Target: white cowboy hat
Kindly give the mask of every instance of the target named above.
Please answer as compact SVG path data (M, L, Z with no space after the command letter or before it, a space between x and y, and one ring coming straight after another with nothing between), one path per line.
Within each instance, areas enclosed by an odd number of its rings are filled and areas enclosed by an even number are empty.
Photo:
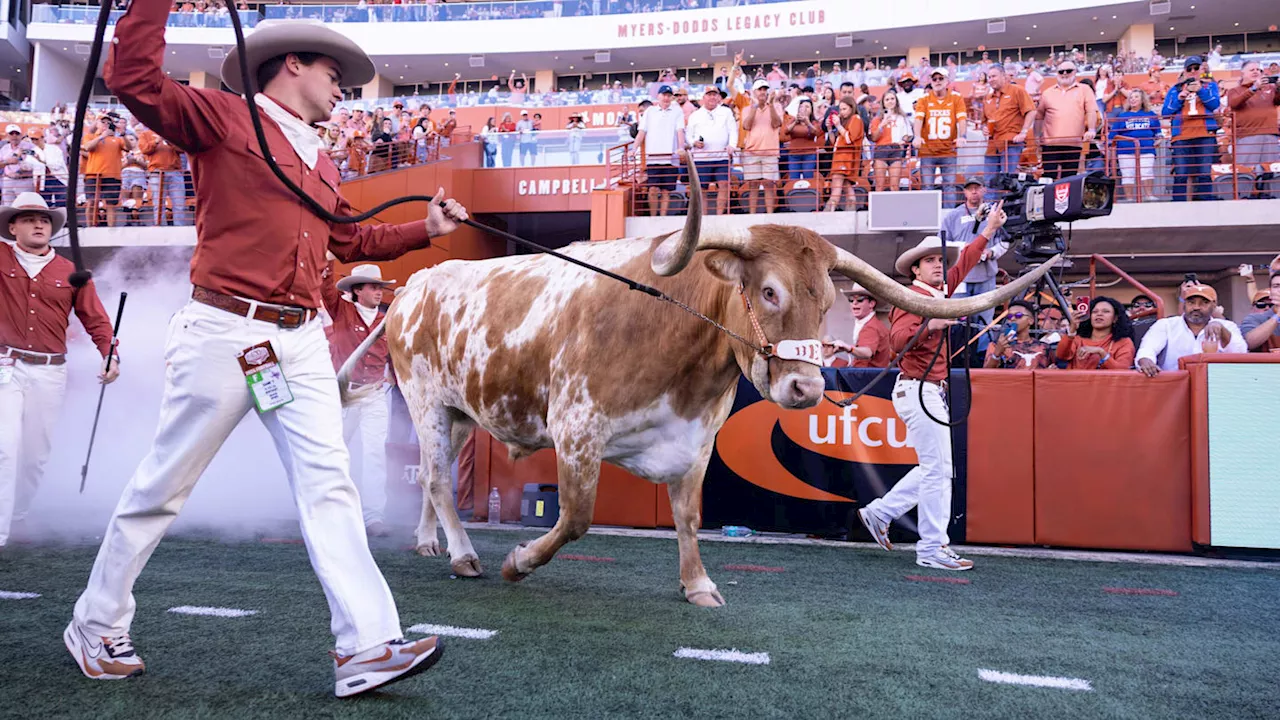
M853 297L859 295L869 297L873 300L873 302L877 300L874 295L861 284L856 283L846 292L846 296L851 299Z
M260 66L270 59L290 53L308 52L320 54L337 61L342 75L340 82L345 86L358 86L366 84L376 76L375 67L369 57L355 42L319 21L307 20L285 20L275 21L263 20L246 36L245 47L246 63L254 80ZM220 71L222 81L235 93L243 93L238 48L232 48L226 55Z
M60 231L66 223L66 211L62 208L51 209L43 197L35 192L21 192L15 199L12 206L0 207L0 237L10 240L15 240L9 229L10 222L18 215L29 212L35 212L45 215L50 221L52 225L51 236Z
M395 284L394 280L387 281L383 280L380 267L373 264L364 264L353 267L351 275L338 280L336 285L340 292L349 292L354 285L368 284L377 284L385 286Z
M940 237L931 235L926 237L916 246L904 252L895 262L895 270L899 273L910 278L911 274L910 267L920 259L930 255L942 255L942 246ZM960 243L947 243L948 265L953 264L957 258L962 246Z

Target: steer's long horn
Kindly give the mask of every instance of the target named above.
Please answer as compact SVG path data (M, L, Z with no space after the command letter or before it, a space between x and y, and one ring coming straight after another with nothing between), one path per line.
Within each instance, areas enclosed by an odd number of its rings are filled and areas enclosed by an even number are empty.
M848 251L836 247L837 257L834 270L863 285L875 297L915 315L932 318L954 318L973 315L1001 304L1016 296L1021 296L1040 278L1057 264L1062 255L1055 256L1031 272L996 290L972 297L957 299L939 299L917 293L907 288Z
M689 198L685 227L679 237L672 236L660 244L653 252L651 258L651 267L658 276L671 276L683 270L692 259L698 247L702 220L702 195L700 181L695 164L687 153L681 153L689 174L688 192Z

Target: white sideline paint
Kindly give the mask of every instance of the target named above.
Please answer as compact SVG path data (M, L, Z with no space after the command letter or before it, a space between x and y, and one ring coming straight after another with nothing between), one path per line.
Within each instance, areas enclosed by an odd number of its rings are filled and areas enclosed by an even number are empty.
M748 653L739 651L735 649L727 650L710 650L681 647L673 655L677 658L734 662L756 665L766 665L770 663L770 658L767 652Z
M978 674L981 679L988 682L1084 691L1092 691L1091 683L1086 680L1072 678L1015 674L985 669L979 669Z
M0 600L13 600L34 599L42 596L38 593L20 592L0 591Z
M249 616L257 614L257 610L248 610L229 608L192 606L179 606L168 609L168 612L173 613L180 614L229 618L235 618Z
M457 637L472 639L490 639L496 635L497 631L493 630L473 628L462 628L444 625L424 624L418 624L408 628L408 632L421 634Z

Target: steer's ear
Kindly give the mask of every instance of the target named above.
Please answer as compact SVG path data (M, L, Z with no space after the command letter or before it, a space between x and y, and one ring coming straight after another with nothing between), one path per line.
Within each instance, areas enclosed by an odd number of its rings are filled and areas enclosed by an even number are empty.
M706 253L704 262L711 273L723 282L737 285L742 283L745 270L745 263L743 259L733 252L721 250L717 250Z

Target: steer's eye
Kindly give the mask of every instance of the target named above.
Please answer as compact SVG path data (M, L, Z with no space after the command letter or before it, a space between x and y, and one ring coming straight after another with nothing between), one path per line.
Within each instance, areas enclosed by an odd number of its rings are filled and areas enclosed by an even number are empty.
M777 295L773 288L769 287L764 287L762 293L765 300L773 304L777 304L778 300Z

